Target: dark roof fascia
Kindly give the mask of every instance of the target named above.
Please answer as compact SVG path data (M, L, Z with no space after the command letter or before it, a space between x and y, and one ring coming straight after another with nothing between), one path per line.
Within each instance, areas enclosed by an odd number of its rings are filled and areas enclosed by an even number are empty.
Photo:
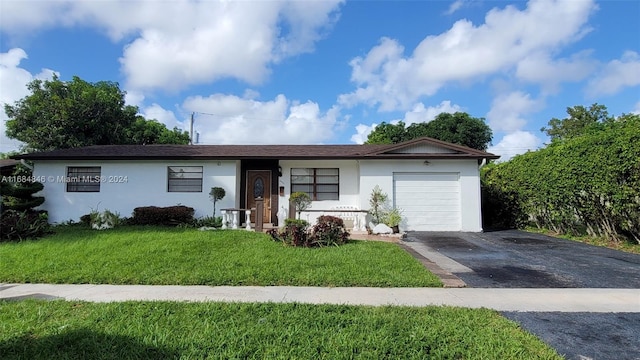
M496 159L500 158L500 156L488 153L485 155L463 154L455 153L457 154L445 154L436 153L434 154L384 154L365 157L363 158L368 159L378 159L376 160L385 159L449 159Z
M20 161L13 159L0 159L0 167L8 167L15 166L20 163Z
M457 151L467 155L473 155L485 158L496 155L480 150L457 144L450 143L428 137L422 137L400 143L390 145L384 148L367 153L373 155L380 155L410 146L423 143L438 146L455 151Z
M500 156L487 153L483 155L467 154L445 154L438 153L434 154L386 154L364 155L326 156L266 156L262 157L254 156L161 156L122 156L118 157L108 156L65 156L52 158L44 156L40 157L36 156L27 158L31 160L62 161L120 161L124 160L155 161L165 161L169 160L173 161L220 160L266 160L270 159L287 160L372 160L391 159L396 160L409 159L498 159Z

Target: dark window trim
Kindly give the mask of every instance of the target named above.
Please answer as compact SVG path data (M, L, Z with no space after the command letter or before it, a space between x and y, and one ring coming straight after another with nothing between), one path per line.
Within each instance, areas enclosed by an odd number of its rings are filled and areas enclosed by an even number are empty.
M66 185L66 192L100 192L101 166L67 166L66 171L66 177L65 181Z
M167 167L167 192L185 192L189 193L202 192L203 186L203 166L181 165L171 165ZM172 179L170 175L172 167L177 168L199 168L201 171L195 171L185 172L183 173L196 174L200 174L200 178L184 178L186 179L174 178ZM188 187L199 186L199 190L176 190L175 187ZM181 185L180 182L185 180L192 180L194 183L199 182L199 184L194 185L190 184L186 185Z
M339 201L340 195L340 168L291 168L290 176L290 180L291 192L295 192L293 189L295 185L306 185L311 187L311 192L306 192L310 196L313 201ZM293 177L298 175L293 175L293 169L304 169L311 170L313 174L307 175L312 178L312 183L294 183ZM325 176L337 176L338 178L336 183L322 183L318 182L318 178ZM325 191L318 191L318 187L324 185L333 185L337 186L337 191L333 191L329 192ZM323 170L325 169L329 169L338 171L336 175L319 175L317 170ZM318 194L335 194L337 198L333 199L318 199Z

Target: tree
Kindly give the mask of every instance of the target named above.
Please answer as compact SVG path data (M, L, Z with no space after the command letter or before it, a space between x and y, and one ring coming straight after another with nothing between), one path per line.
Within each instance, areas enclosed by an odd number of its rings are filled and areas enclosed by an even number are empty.
M219 187L212 187L210 193L209 193L211 201L213 202L213 215L215 218L216 209L216 205L217 201L221 200L226 194L225 190L223 188Z
M569 116L563 119L552 118L548 123L548 127L541 128L541 131L550 137L551 141L555 141L567 139L583 134L590 129L609 122L614 121L614 117L609 115L606 106L595 103L588 108L580 105L571 107L567 107L566 111Z
M129 143L134 144L139 144L143 145L150 144L189 144L189 135L187 131L182 131L175 126L172 130L168 130L165 125L155 120L147 120L138 115L136 119L126 131L126 138Z
M299 220L302 212L311 207L312 202L311 198L307 193L303 192L295 192L290 195L290 200L289 198L290 203L294 206L298 215Z
M137 115L138 107L126 105L124 99L125 94L115 82L104 81L89 83L76 76L70 81L62 81L55 75L52 80L34 80L27 85L31 94L11 105L5 104L5 111L9 118L6 123L6 132L7 136L24 142L26 151L39 151L95 145L122 144L144 144L164 141L176 143L188 143L187 133L181 133L176 129L172 132L160 123L148 121Z
M421 137L429 137L444 141L462 145L481 150L486 150L492 139L492 132L489 126L485 123L483 118L475 118L464 112L457 112L453 114L447 113L441 113L433 120L429 122L415 123L405 128L405 125L402 121L395 125L383 123L375 128L369 135L366 143L373 144L386 144L397 143L410 140Z
M410 139L405 139L406 135L406 130L404 122L401 121L396 124L392 124L384 122L376 126L374 130L369 134L367 139L366 144L392 144L399 143Z

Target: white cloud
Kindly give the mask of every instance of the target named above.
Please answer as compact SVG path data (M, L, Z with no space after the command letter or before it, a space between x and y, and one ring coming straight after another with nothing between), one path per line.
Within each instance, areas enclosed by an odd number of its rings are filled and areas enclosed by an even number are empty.
M524 153L530 150L535 150L541 146L542 140L530 132L522 131L517 131L504 136L498 144L489 147L487 151L501 156L500 161L507 161L516 155Z
M350 139L353 142L358 144L362 144L367 141L368 135L374 130L377 125L377 124L368 125L362 124L358 124L356 127L356 134L352 135Z
M446 15L450 15L462 8L465 2L465 0L457 0L452 3L451 4L448 9L445 13Z
M459 20L445 33L427 37L415 48L410 56L404 56L404 47L394 39L383 38L366 56L353 59L350 64L352 68L352 80L358 87L355 91L339 96L339 103L349 107L361 103L378 106L380 111L406 109L421 96L431 96L446 84L452 82L471 82L498 73L508 72L533 54L548 54L583 37L590 30L586 25L589 16L597 7L593 1L530 0L523 11L511 5L501 9L495 8L488 12L483 24L476 26L467 20Z
M540 110L542 106L542 101L532 99L530 95L519 91L512 92L498 95L493 101L490 109L486 116L489 124L494 131L500 131L511 132L522 129L528 121L522 116Z
M582 51L575 54L568 58L553 59L549 53L545 51L531 54L523 59L517 64L516 73L516 77L523 80L535 83L540 84L544 91L548 93L556 93L559 89L559 84L566 82L577 82L583 80L593 72L597 66L597 62L590 57L593 51Z
M194 130L200 133L200 142L206 144L307 144L322 143L329 140L333 137L336 127L340 126L339 115L339 110L335 107L325 112L320 111L318 104L310 101L299 103L289 100L283 95L279 95L270 101L259 101L249 98L241 98L233 95L215 94L208 97L197 96L186 99L181 107L189 112L196 111Z
M6 121L8 117L4 110L4 104L12 104L30 94L27 88L27 84L35 79L51 79L55 71L48 69L42 69L40 73L34 75L19 66L21 61L27 58L26 52L20 48L14 48L5 53L0 53L0 105L2 105L0 112L0 152L6 152L18 150L22 143L6 136Z
M427 107L422 103L415 104L412 110L406 112L403 119L395 119L387 122L392 124L396 124L400 121L403 121L407 126L415 123L428 122L432 121L435 117L441 113L453 113L462 111L461 107L448 101L442 101L441 103L435 106L431 106ZM351 136L351 141L358 144L362 144L366 141L369 134L374 130L377 125L375 123L370 125L362 124L358 124L355 129L356 133Z
M188 131L188 124L178 120L175 115L173 111L167 110L155 103L150 106L144 108L140 110L140 114L147 120L155 120L166 125L168 129L172 129L176 127L183 129L184 131Z
M120 59L122 71L127 78L127 89L162 89L172 91L180 90L192 84L210 83L220 78L232 77L257 85L269 75L269 66L291 56L312 51L315 43L328 31L336 20L341 0L333 0L309 2L293 1L236 2L192 1L167 1L163 2L145 1L46 1L9 1L10 6L3 5L2 24L0 30L19 34L41 28L60 26L85 26L101 29L114 41L128 40Z
M635 109L631 111L633 112L632 113L640 115L640 101L638 101L635 105Z
M452 105L450 101L442 101L441 103L435 106L425 107L423 103L419 103L415 105L411 111L406 112L403 121L407 126L416 123L429 122L433 120L438 115L442 113L453 113L457 112L462 111L461 107L455 104Z
M145 96L143 92L135 90L127 90L125 94L125 102L127 105L136 106L140 107L139 106L143 105L144 99L145 101Z
M640 56L637 52L631 51L626 51L619 60L613 60L606 64L600 73L593 79L589 83L586 91L588 96L593 97L600 95L612 95L617 93L626 87L632 87L640 85Z

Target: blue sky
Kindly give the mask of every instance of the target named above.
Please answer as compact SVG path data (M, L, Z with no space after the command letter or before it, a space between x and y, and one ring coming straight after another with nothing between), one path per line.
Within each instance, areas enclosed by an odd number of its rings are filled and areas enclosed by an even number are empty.
M640 1L542 0L520 1L237 1L54 1L0 0L0 103L12 103L28 94L25 84L35 78L50 78L54 72L65 81L76 75L87 81L114 80L127 92L127 103L138 106L142 115L159 120L169 127L188 129L188 118L195 111L195 128L202 144L338 144L361 143L377 123L401 121L408 123L430 121L440 112L464 111L487 120L495 135L489 150L506 158L543 145L547 140L539 130L553 117L564 118L566 107L596 103L605 104L613 115L640 111ZM6 115L0 110L0 152L17 149L19 144L4 135Z

